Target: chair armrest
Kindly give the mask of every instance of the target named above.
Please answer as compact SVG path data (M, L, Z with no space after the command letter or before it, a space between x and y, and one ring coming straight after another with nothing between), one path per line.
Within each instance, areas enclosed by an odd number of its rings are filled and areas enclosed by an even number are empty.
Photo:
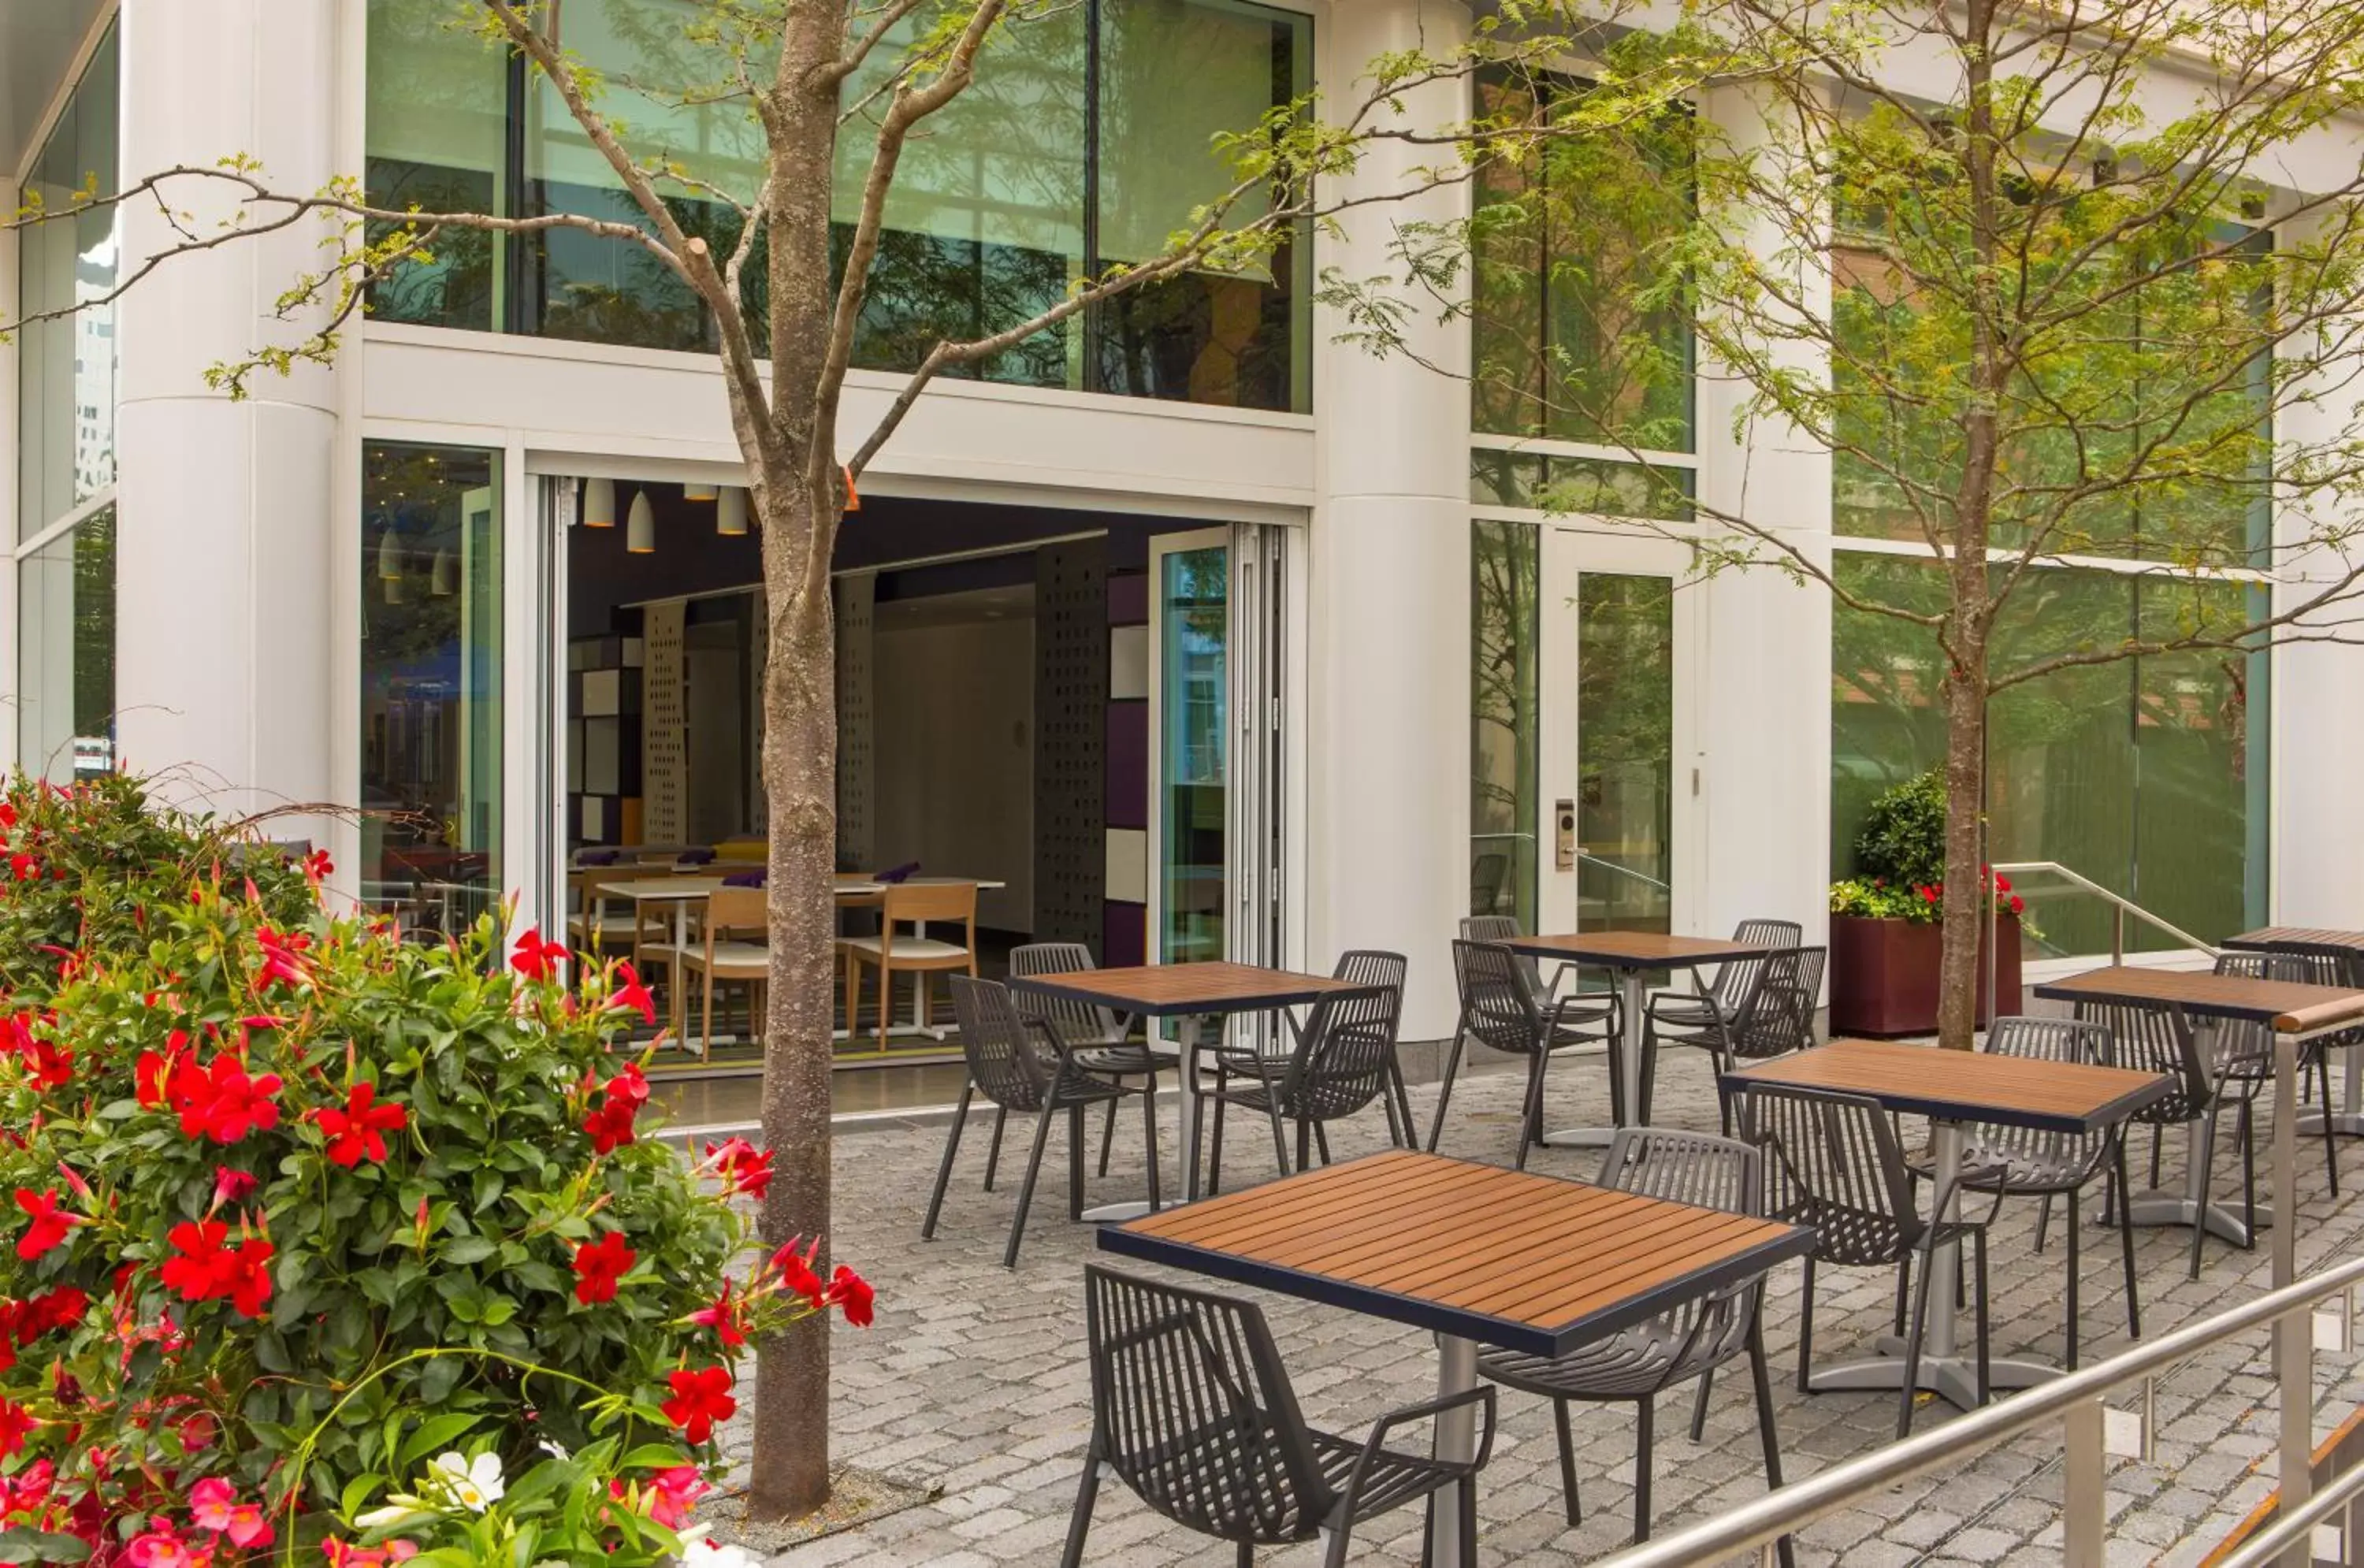
M1488 1384L1463 1392L1394 1409L1385 1414L1373 1425L1341 1492L1350 1504L1357 1496L1369 1468L1384 1450L1386 1437L1398 1427L1442 1416L1474 1404L1482 1407L1483 1421L1477 1450L1470 1462L1473 1471L1483 1468L1489 1460L1496 1418L1496 1390Z
M1994 1184L1991 1191L1992 1200L1988 1216L1977 1223L1981 1226L1990 1224L2000 1212L2001 1204L2008 1194L2009 1166L2004 1162L1963 1168L1950 1185L1935 1190L1931 1211L1931 1227L1946 1223L1943 1218L1953 1200L1964 1188L1990 1182ZM1930 1178L1935 1187L1934 1173Z

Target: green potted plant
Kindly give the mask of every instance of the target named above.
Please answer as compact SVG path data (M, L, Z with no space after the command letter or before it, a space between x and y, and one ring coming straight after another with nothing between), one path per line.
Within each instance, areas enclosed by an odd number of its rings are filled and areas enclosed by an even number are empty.
M1937 1015L1946 828L1945 784L1939 772L1932 770L1886 791L1875 800L1854 845L1857 875L1832 884L1830 907L1831 1029L1834 1035L1903 1036L1934 1032ZM1994 963L1994 995L2006 1012L2018 1010L2024 901L2002 876L1986 873L1995 903L1995 955L1981 950L1978 1021L1988 1024L1987 967Z

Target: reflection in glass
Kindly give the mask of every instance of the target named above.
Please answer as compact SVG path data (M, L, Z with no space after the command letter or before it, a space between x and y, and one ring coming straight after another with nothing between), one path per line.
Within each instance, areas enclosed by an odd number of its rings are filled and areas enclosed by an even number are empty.
M1228 763L1228 550L1221 545L1165 555L1157 585L1159 626L1160 905L1157 959L1161 962L1203 962L1225 957L1224 882Z
M499 453L463 449L371 442L363 448L361 688L363 897L374 906L397 911L414 928L449 929L473 919L497 897L501 821L501 530Z
M1674 646L1671 578L1588 572L1579 576L1578 596L1578 929L1668 932L1671 928Z
M115 285L117 263L117 227L112 205L28 226L18 233L18 296L6 314L24 323L15 329L18 368L17 538L28 539L115 482L116 375L115 308L95 302ZM117 43L111 28L73 91L23 184L21 203L61 213L117 190ZM54 319L28 319L50 312L70 312Z
M501 214L510 210L505 183L509 70L501 51L473 33L448 26L454 13L446 0L372 0L368 13L366 117L366 187L370 203L386 208ZM447 230L434 239L429 258L406 262L371 290L371 312L381 320L481 330L496 328L504 238L482 231ZM370 238L382 239L391 226L373 224Z
M61 784L75 776L111 771L115 763L116 511L109 505L24 560L19 571L17 755L28 772Z
M1539 529L1516 523L1481 520L1473 524L1470 915L1515 915L1522 930L1534 931L1537 881L1539 600Z

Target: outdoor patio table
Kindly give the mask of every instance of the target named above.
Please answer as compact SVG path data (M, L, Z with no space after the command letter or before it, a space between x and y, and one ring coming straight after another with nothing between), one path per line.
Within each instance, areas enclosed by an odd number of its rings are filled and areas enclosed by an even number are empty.
M1503 939L1500 944L1519 954L1614 970L1618 976L1622 994L1624 1039L1615 1063L1625 1124L1639 1123L1646 998L1645 975L1654 971L1701 967L1769 953L1773 949L1719 939L1695 938L1647 932L1607 930L1576 934L1521 936ZM1544 1134L1541 1141L1551 1146L1606 1147L1614 1129L1564 1129Z
M2174 1081L2162 1075L2119 1068L1973 1052L1938 1052L1934 1047L1856 1040L1841 1040L1724 1073L1725 1087L1774 1084L1866 1096L1895 1113L1925 1117L1932 1122L1933 1192L1946 1192L1961 1175L1964 1124L1982 1122L2082 1136L2123 1124L2135 1111L2171 1092ZM1956 1296L1959 1244L1935 1253L1927 1287L1928 1313L1918 1385L1968 1409L1977 1403L1976 1366L1957 1344ZM1886 1334L1876 1340L1874 1356L1811 1372L1808 1385L1816 1391L1898 1389L1903 1380L1904 1341ZM2060 1374L2060 1369L2041 1362L2013 1358L1990 1360L1991 1386L2021 1389Z
M2211 973L2112 965L2036 986L2035 995L2060 1001L2111 1001L2165 1008L2176 1016L2178 1028L2188 1028L2189 1017L2236 1019L2265 1024L2292 1043L2364 1021L2364 991ZM2152 1191L2135 1195L2130 1214L2136 1225L2204 1225L2210 1231L2234 1245L2248 1245L2247 1227L2235 1211L2206 1197L2206 1173L2197 1159L2198 1124L2187 1125L2186 1180L2181 1192ZM2271 1225L2274 1208L2269 1203L2257 1209L2259 1227Z
M2364 953L2364 931L2306 928L2271 927L2243 933L2225 940L2221 946L2230 950L2270 952L2288 944L2348 948ZM2330 1114L2334 1131L2349 1136L2364 1136L2364 1049L2344 1049L2340 1108L2303 1113L2303 1130L2320 1133L2322 1115Z
M1179 1024L1181 1125L1185 1152L1183 1184L1185 1200L1198 1197L1200 1129L1198 1060L1202 1018L1266 1012L1310 1004L1328 993L1355 989L1355 983L1332 977L1266 969L1225 961L1088 970L1009 978L1011 991L1074 1001L1149 1018L1176 1018ZM1129 1219L1150 1212L1146 1202L1126 1202L1087 1210L1085 1218L1094 1220Z
M1413 1151L1389 1151L1101 1229L1100 1249L1425 1329L1437 1337L1440 1396L1474 1388L1480 1344L1554 1358L1805 1253L1814 1240L1811 1229ZM1440 1458L1467 1459L1474 1450L1474 1413L1466 1409L1438 1420L1433 1444ZM1432 1508L1429 1537L1435 1568L1461 1568L1455 1531Z

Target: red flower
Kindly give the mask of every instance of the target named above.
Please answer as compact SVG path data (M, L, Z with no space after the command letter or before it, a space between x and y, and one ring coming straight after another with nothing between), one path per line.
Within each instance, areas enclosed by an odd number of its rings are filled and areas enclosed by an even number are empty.
M574 1291L577 1301L585 1305L611 1301L617 1294L619 1278L632 1267L638 1257L620 1232L609 1231L596 1242L578 1245L573 1260L573 1268L579 1279Z
M15 1333L18 1344L28 1344L52 1329L71 1327L81 1319L88 1306L89 1297L83 1289L71 1285L61 1285L28 1299L17 1313Z
M2008 878L1998 874L1993 878L1995 889L2000 893L2007 894L2012 891L2012 885Z
M254 1501L239 1502L230 1483L220 1477L209 1477L195 1484L189 1495L191 1519L197 1528L217 1535L225 1535L240 1549L270 1545L275 1535L260 1504Z
M273 1285L267 1267L275 1249L266 1237L242 1240L236 1251L229 1292L235 1310L249 1319L262 1317Z
M747 1339L743 1323L743 1299L733 1301L733 1283L726 1277L721 1294L712 1305L691 1313L687 1320L697 1325L714 1328L723 1348L733 1349L743 1346Z
M697 1370L682 1369L670 1373L668 1381L674 1396L660 1406L664 1416L683 1431L686 1440L696 1446L709 1441L715 1423L734 1416L738 1405L730 1392L733 1381L730 1369L719 1364Z
M24 1407L0 1397L0 1457L12 1456L22 1451L27 1437L38 1423Z
M256 988L264 989L275 983L284 983L292 986L301 986L309 977L301 955L309 943L309 938L299 932L282 933L265 927L258 930L257 939L263 951L263 961L255 976Z
M138 1103L144 1109L154 1110L163 1108L167 1102L167 1088L179 1057L179 1047L187 1039L182 1031L174 1030L167 1051L161 1053L153 1050L143 1051L138 1059L135 1069L135 1093Z
M217 1169L212 1205L217 1209L226 1205L238 1203L254 1192L259 1184L259 1178L252 1174L231 1167L221 1166Z
M219 1054L206 1068L199 1069L192 1062L176 1068L168 1091L178 1106L183 1134L191 1138L207 1137L224 1146L239 1142L251 1130L271 1129L278 1123L278 1106L273 1097L283 1085L277 1074L264 1073L250 1077L237 1058Z
M316 1112L316 1120L329 1139L328 1155L332 1162L350 1169L364 1159L382 1163L387 1154L383 1134L407 1127L407 1112L400 1103L374 1104L374 1083L365 1082L351 1086L344 1108L327 1107Z
M810 1265L818 1251L818 1240L804 1253L797 1251L794 1240L777 1251L770 1262L780 1276L780 1287L805 1296L817 1308L823 1305L827 1288Z
M2015 915L2023 913L2024 906L2024 900L2020 895L2013 895L2009 900L2010 909Z
M706 1153L717 1174L722 1177L730 1192L755 1197L764 1196L773 1177L773 1153L768 1151L760 1153L743 1139L732 1137L719 1145L707 1144Z
M610 1497L642 1508L650 1518L665 1529L679 1530L687 1520L691 1507L711 1489L694 1465L681 1464L661 1471L648 1482L629 1486L620 1479L610 1480Z
M238 1312L248 1318L260 1318L273 1289L268 1265L275 1249L265 1236L243 1240L234 1250L224 1246L228 1228L221 1221L205 1220L177 1224L168 1234L168 1240L178 1255L166 1259L161 1271L163 1283L192 1303L228 1296Z
M623 1100L636 1107L649 1099L650 1090L644 1075L637 1063L628 1063L623 1070L607 1082L604 1092L611 1098Z
M874 1288L855 1272L842 1264L835 1268L824 1302L841 1307L848 1323L858 1328L868 1328L873 1322Z
M31 854L20 852L12 856L9 863L14 879L21 882L38 879L39 868Z
M611 1097L588 1115L584 1124L584 1130L592 1138L596 1154L606 1155L618 1147L636 1141L633 1123L635 1108L631 1104L617 1101Z
M538 982L551 980L558 966L570 955L564 942L542 940L537 928L530 928L518 939L513 951L510 967L528 979Z
M328 851L318 850L312 852L304 862L304 869L307 881L316 887L334 873L334 865Z
M47 1040L28 1039L20 1049L20 1056L37 1090L44 1091L62 1086L71 1081L73 1053L59 1047Z
M620 961L616 967L616 973L621 983L611 990L607 1006L612 1009L635 1009L641 1014L645 1023L652 1025L656 1022L656 1012L652 997L629 961Z
M37 1195L28 1188L17 1187L13 1195L17 1205L32 1221L16 1247L18 1257L30 1262L64 1241L72 1227L84 1222L81 1217L58 1210L59 1195L53 1187Z

